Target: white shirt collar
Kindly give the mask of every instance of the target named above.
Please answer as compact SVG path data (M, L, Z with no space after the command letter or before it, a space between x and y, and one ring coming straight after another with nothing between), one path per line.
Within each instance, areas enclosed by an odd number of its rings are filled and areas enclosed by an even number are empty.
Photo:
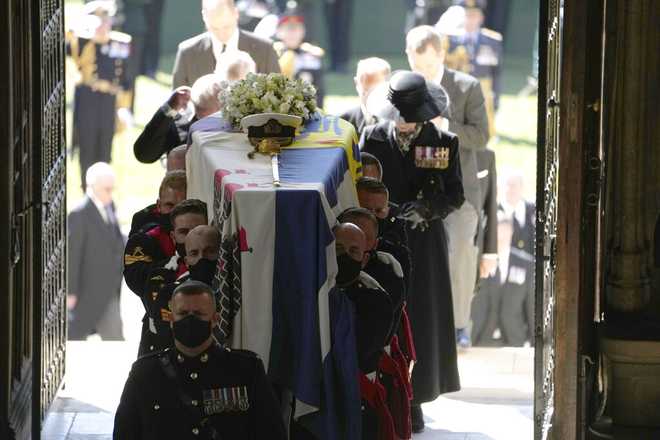
M506 201L502 202L502 205L506 214L513 217L518 223L521 228L525 226L526 222L526 205L524 199L522 199L514 206L509 205Z
M498 269L499 267L500 284L504 284L508 277L508 273L509 259L510 251L508 250L498 254Z
M221 54L225 51L238 50L238 46L239 34L240 32L238 26L235 31L232 35L229 40L226 44L226 49L224 43L217 39L214 34L209 32L211 38L212 46L213 53L216 60L218 59Z
M441 64L440 69L434 81L436 83L434 84L440 85L444 75L445 69L444 65L442 65Z
M91 189L86 190L88 196L92 201L98 210L101 216L106 223L108 222L106 207L96 198Z

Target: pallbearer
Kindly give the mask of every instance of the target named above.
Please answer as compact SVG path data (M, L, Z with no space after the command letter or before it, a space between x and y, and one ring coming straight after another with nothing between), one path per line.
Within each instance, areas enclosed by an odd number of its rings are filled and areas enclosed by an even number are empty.
M412 408L413 430L418 433L425 428L420 403L433 401L439 394L459 390L451 289L447 257L447 240L441 220L450 212L460 207L464 200L461 178L457 136L438 130L431 120L439 116L447 107L447 94L438 86L429 85L420 74L404 71L393 75L387 88L371 93L368 105L382 122L364 130L360 143L361 149L378 157L383 169L383 182L389 190L390 199L399 206L398 217L405 220L413 266L412 276L409 281L408 308L412 324L417 356L417 364L413 372L414 404Z
M113 438L119 440L140 440L227 439L256 440L267 439L282 440L286 437L278 403L265 374L261 360L252 352L222 348L214 340L211 332L218 319L212 289L203 282L189 281L182 284L174 291L170 304L172 315L171 327L174 339L175 348L143 357L135 362L125 386L115 418Z

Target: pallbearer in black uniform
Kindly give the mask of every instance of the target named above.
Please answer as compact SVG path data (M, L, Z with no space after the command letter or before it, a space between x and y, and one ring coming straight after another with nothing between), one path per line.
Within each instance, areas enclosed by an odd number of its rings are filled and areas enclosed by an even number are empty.
M323 107L324 88L323 58L325 51L321 48L304 41L306 29L303 16L290 11L280 18L276 35L279 41L273 44L278 55L280 68L283 74L289 77L302 79L314 85L317 91L317 103L318 107Z
M174 291L170 305L172 312L171 326L176 348L144 357L135 362L125 386L115 418L113 438L117 440L138 440L233 439L250 440L273 439L278 440L286 438L283 422L278 403L265 374L262 362L255 354L247 351L226 349L219 346L212 337L211 330L218 320L212 290L207 284L189 280Z
M430 121L440 115L447 107L447 96L439 86L428 85L421 74L404 71L392 75L386 94L373 91L368 104L383 122L365 129L360 140L361 149L377 157L383 166L383 182L389 188L391 200L400 206L399 217L405 219L413 263L413 272L409 283L408 308L413 328L418 360L412 376L414 395L412 414L414 432L420 432L425 428L420 403L433 401L440 394L460 389L458 373L451 289L447 257L447 241L441 220L450 212L461 206L464 201L458 149L458 138L452 134L440 131ZM388 99L377 99L385 94Z
M130 93L126 92L130 87L126 73L127 61L129 57L131 39L129 35L111 30L115 8L114 0L96 0L86 4L83 10L89 14L79 20L82 24L78 30L67 32L67 52L75 63L79 75L74 94L73 129L72 145L79 153L81 181L88 167L97 162L111 163L111 149L116 126L115 121L117 114L123 118L130 114L129 108L131 103Z
M494 117L499 105L499 98L501 87L500 75L501 69L501 61L503 49L503 39L501 34L493 30L482 27L486 5L486 0L460 0L455 3L465 9L464 31L458 35L452 35L449 39L449 45L445 61L447 67L467 73L479 79L483 92L488 116L490 137L495 135Z

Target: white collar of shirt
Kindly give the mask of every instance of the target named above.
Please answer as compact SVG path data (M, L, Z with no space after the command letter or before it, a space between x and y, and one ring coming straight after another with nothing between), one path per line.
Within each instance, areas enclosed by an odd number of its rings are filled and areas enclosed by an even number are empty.
M508 250L499 254L498 255L498 263L500 280L500 284L504 284L506 281L508 276L509 256L511 251Z
M87 191L87 194L94 204L105 222L108 223L106 208L94 195L91 189Z
M518 223L521 228L525 227L526 221L526 206L524 200L520 200L515 206L515 207L510 205L506 202L503 202L502 205L506 214L513 217Z
M442 65L441 64L440 69L434 80L434 82L435 84L440 85L444 75L445 69L444 65Z
M215 37L215 35L209 32L211 38L213 54L217 62L220 55L225 51L238 50L239 31L238 26L235 31L230 38L225 47L225 44Z

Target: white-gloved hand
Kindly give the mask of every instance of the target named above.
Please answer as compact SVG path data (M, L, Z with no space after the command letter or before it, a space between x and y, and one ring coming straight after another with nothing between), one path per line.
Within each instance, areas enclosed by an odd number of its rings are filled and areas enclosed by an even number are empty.
M414 209L410 209L402 214L398 217L404 220L410 224L411 229L416 229L419 227L421 231L425 231L428 226L428 222L418 211Z

